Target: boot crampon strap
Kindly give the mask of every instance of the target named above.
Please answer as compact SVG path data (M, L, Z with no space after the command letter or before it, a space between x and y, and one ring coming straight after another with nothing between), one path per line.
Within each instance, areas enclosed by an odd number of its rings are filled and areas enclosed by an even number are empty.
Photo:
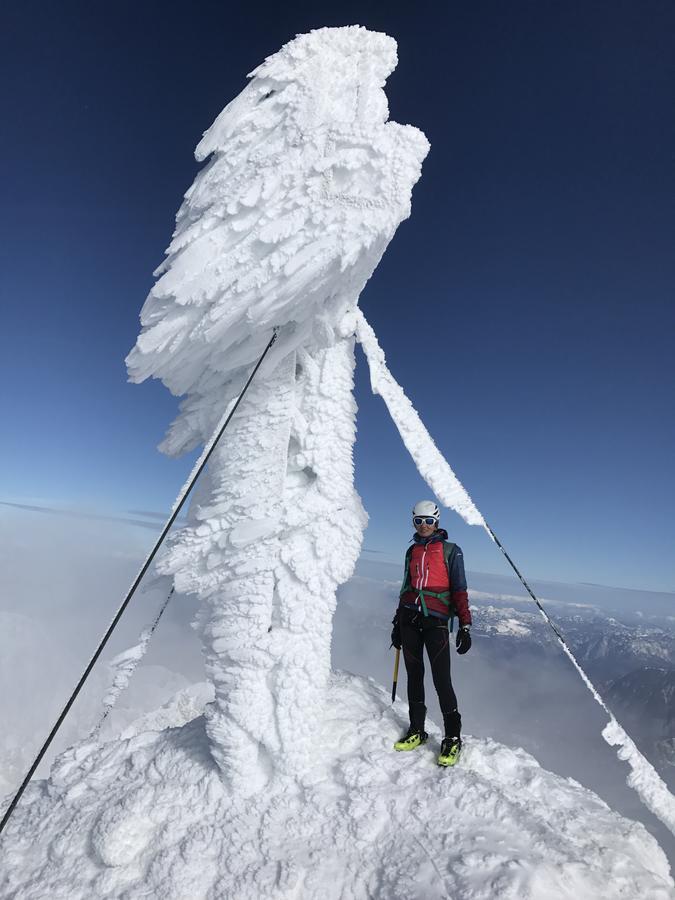
M410 729L399 741L394 744L394 749L398 751L408 751L413 750L425 743L428 738L427 732Z
M447 767L455 765L458 761L461 751L461 740L457 737L449 738L447 737L443 739L440 752L438 759L438 765Z

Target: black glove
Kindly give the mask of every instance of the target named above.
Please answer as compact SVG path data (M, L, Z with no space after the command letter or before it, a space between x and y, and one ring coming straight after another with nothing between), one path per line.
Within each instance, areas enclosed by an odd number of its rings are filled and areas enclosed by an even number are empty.
M468 652L472 643L469 626L463 626L458 629L456 640L456 647L458 654L462 655Z
M402 645L400 629L399 622L398 611L397 611L392 621L393 626L391 634L391 642L392 646L398 650L400 650Z

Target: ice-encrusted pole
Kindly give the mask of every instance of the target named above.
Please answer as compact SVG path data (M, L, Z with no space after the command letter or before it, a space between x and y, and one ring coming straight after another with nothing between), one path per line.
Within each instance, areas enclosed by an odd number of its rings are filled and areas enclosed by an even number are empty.
M215 697L205 716L211 751L231 789L244 794L259 790L274 771L299 778L308 765L315 735L323 720L330 667L331 624L337 586L352 575L367 518L352 482L355 431L353 314L360 294L401 221L409 215L411 194L429 145L419 130L389 121L384 84L397 62L395 40L351 25L298 36L251 73L252 81L221 113L196 148L197 159L210 161L189 189L177 217L175 234L141 315L143 329L127 361L132 381L157 376L174 394L186 397L162 447L173 455L205 442L217 414L239 391L244 375L273 326L279 330L274 356L266 362L204 476L191 505L188 525L172 538L157 570L172 577L177 593L195 593L200 600L197 624Z
M542 616L555 633L560 645L595 700L609 717L609 722L601 734L609 745L618 747L617 755L632 767L627 782L638 794L647 807L675 834L675 799L652 765L640 752L630 737L620 725L579 663L567 643L521 574L437 447L410 401L387 367L385 357L374 332L361 311L356 311L356 332L369 364L372 391L382 397L406 447L425 481L445 506L454 510L469 524L482 525L493 542L498 546L537 605Z

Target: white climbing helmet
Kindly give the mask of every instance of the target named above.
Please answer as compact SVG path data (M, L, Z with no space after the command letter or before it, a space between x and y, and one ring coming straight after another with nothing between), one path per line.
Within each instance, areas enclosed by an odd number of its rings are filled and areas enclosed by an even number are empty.
M440 515L439 509L435 502L427 500L423 500L416 503L412 511L413 518L418 516L423 517L434 517L438 523Z

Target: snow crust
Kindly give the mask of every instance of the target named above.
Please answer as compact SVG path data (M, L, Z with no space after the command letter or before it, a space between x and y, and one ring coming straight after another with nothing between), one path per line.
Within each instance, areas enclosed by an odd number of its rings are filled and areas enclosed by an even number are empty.
M57 759L49 781L32 784L3 837L2 896L24 900L159 897L169 900L229 898L421 898L532 898L538 900L648 897L652 900L675 897L675 888L663 853L644 827L618 816L590 791L541 769L533 757L490 740L467 739L461 765L449 772L434 765L440 735L433 725L431 743L415 753L394 753L391 745L408 722L404 703L391 708L386 691L373 682L344 674L332 674L328 691L330 715L323 720L313 755L301 781L277 770L267 789L247 799L231 797L209 750L204 718L198 714L198 694L164 709L164 731L147 730L148 719L126 732L127 737L101 746L91 742L75 746Z

